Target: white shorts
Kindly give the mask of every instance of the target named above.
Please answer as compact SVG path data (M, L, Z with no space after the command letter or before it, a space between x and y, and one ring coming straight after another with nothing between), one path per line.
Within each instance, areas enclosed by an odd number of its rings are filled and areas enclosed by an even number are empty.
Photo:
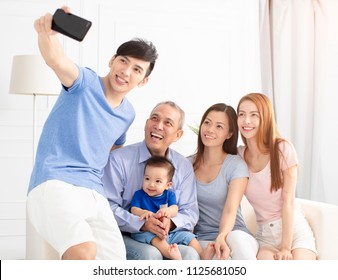
M57 180L49 180L36 187L28 193L27 204L27 210L29 219L32 224L40 235L62 256L66 250L72 246L85 242L91 241L96 243L97 259L126 259L126 252L122 236L111 209L106 198L97 192L88 188L76 186Z
M293 238L292 246L291 250L298 249L307 249L312 251L317 254L315 243L315 239L312 231L306 219L299 209L295 209L294 215ZM272 246L280 250L282 239L282 218L265 224L259 224L257 229L256 238L260 246L260 247L267 246Z

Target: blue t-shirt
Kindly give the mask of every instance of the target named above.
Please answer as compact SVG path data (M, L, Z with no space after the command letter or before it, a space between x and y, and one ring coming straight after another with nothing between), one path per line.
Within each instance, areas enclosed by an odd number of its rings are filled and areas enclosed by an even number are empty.
M143 189L139 189L141 190L136 191L131 202L131 207L136 207L156 213L161 207L168 207L172 205L177 205L175 193L171 191L166 190L159 196L154 196L152 197L145 193Z
M135 110L129 101L125 97L118 107L112 109L105 97L105 89L101 78L91 69L79 67L79 76L71 87L67 89L63 88L58 99L46 121L39 141L34 168L30 180L28 191L47 180L55 179L79 186L93 189L104 195L101 178L103 173L103 169L107 162L113 144L122 145L126 142L126 132L135 118Z
M225 159L219 172L216 178L209 183L196 182L197 190L197 196L200 214L199 216L199 220L193 232L198 236L198 240L215 240L219 232L219 227L227 195L230 182L235 179L242 178L249 178L249 172L246 164L239 155L228 154ZM241 230L250 233L245 224L240 205L237 214L235 224L233 230ZM189 161L193 162L193 157L189 157Z

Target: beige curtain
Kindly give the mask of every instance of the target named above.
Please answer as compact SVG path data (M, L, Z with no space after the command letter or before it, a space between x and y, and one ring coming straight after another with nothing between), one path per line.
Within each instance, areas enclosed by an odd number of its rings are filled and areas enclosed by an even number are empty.
M263 88L267 88L267 92L273 100L275 107L278 126L283 136L293 142L297 150L300 163L299 181L297 187L297 197L338 204L338 184L335 176L338 172L338 78L338 0L260 0L261 63L262 73L266 73L266 78L262 80ZM268 90L271 83L273 90ZM270 74L273 80L270 84Z

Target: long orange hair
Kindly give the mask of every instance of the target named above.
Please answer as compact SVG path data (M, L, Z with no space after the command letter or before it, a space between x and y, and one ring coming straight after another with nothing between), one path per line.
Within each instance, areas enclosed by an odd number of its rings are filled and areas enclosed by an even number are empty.
M281 188L283 184L283 180L281 170L281 157L283 157L279 147L281 142L286 141L285 139L281 137L276 124L273 107L271 102L269 98L265 95L260 93L251 93L242 97L239 102L237 108L237 114L238 114L241 103L245 101L250 101L254 103L257 107L260 117L260 124L257 136L257 140L258 148L263 154L270 154L271 187L270 191L276 191ZM244 144L247 145L246 139L241 135Z

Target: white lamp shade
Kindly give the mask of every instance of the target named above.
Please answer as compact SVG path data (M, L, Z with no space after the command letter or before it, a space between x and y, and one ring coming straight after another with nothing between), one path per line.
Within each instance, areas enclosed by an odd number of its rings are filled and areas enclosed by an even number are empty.
M49 66L48 67L43 59L41 55L18 55L13 57L12 69L10 85L10 88L9 92L15 94L40 95L58 95L61 89L61 84L56 75Z

